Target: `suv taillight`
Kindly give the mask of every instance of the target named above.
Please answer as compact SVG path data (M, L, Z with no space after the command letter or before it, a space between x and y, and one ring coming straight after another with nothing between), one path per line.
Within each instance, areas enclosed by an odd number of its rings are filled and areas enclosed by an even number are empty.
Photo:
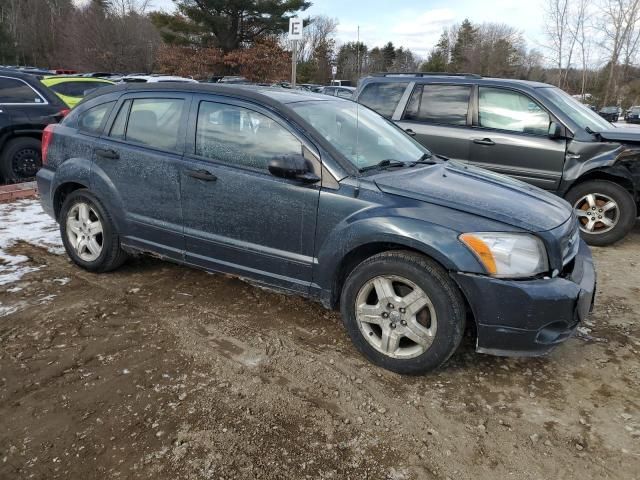
M48 149L53 136L55 124L48 124L43 131L41 145L41 157L43 166L48 164L47 159Z

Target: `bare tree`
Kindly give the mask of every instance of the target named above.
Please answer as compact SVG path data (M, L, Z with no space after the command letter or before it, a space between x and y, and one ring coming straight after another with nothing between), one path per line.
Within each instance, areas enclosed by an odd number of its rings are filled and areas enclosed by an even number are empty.
M567 73L571 65L573 53L576 41L576 37L570 33L570 20L572 11L571 4L572 0L547 0L545 11L545 33L550 42L549 48L551 52L552 59L558 70L557 85L561 88L566 81Z
M623 52L630 59L636 54L639 39L634 39L640 19L640 0L603 0L601 11L600 21L597 26L603 37L603 46L609 54L608 63L608 75L602 103L607 104L612 96L616 96L617 86L617 68Z
M590 15L589 10L590 0L577 0L576 6L569 24L569 31L578 47L579 51L582 69L581 76L581 88L580 90L582 101L585 101L586 85L590 56L592 42L591 29L589 25L590 19Z

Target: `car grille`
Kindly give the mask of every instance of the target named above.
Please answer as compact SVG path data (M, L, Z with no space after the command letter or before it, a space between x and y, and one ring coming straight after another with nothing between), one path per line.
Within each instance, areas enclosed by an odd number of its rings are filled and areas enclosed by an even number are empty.
M562 233L561 247L563 262L563 267L572 261L578 252L580 241L580 234L578 222L575 214L572 214L570 221L566 222L566 231Z

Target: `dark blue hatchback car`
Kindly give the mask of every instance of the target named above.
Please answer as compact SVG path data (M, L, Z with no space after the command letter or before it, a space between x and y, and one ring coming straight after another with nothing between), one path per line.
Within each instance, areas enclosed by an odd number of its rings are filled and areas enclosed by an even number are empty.
M591 309L596 277L589 249L580 239L577 221L566 201L524 183L434 155L393 124L367 108L350 101L296 91L216 85L134 84L103 89L84 100L61 124L46 129L43 139L43 167L37 178L43 206L59 223L65 248L75 263L90 271L105 272L119 267L130 253L148 252L182 264L229 273L269 287L310 297L340 311L355 346L374 363L400 373L421 373L442 365L459 346L467 322L476 324L477 351L501 355L539 355L568 338Z

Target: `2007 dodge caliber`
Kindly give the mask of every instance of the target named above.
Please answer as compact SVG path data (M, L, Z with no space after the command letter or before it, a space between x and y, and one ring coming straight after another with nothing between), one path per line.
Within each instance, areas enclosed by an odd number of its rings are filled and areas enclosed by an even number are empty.
M421 373L442 365L459 346L467 323L476 323L477 351L500 355L540 355L568 338L591 309L595 287L595 273L589 248L580 238L577 220L565 200L523 183L433 155L392 123L363 106L334 97L269 88L187 84L129 85L103 88L86 99L60 124L48 127L43 136L43 167L36 177L44 209L58 221L66 251L77 265L92 272L105 272L119 267L130 253L149 252L183 264L236 275L273 288L307 296L341 312L348 333L357 348L375 364L400 373Z

